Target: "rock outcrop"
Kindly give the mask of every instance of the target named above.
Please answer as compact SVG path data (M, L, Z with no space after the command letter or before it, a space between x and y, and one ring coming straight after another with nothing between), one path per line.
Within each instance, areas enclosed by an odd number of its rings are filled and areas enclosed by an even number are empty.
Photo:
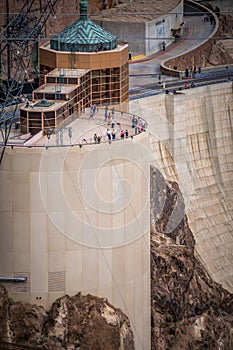
M56 33L60 32L63 29L74 22L79 19L79 0L58 0L55 6L55 12L51 14L46 24L46 34L47 38L49 38ZM89 14L94 14L98 13L102 10L108 9L114 7L117 2L114 0L94 0L88 3L88 10ZM9 12L11 17L16 13L20 11L25 3L25 0L20 0L16 1L12 0L8 0ZM0 16L0 28L6 23L6 16L3 15L6 14L6 2L2 1L0 4L0 12L3 16ZM37 1L35 1L36 6L33 8L40 8ZM46 0L41 4L46 3ZM27 2L30 4L31 0Z
M73 297L65 296L57 300L52 306L50 310L42 332L42 340L46 349L60 348L75 349L104 349L108 350L121 349L134 349L133 336L128 318L119 309L115 309L107 300L89 295L83 296L79 293Z
M233 39L231 39L232 35L233 20L233 16L231 15L221 15L219 18L219 31L218 35L221 39L222 40L217 40L213 43L211 51L207 60L207 65L215 66L218 65L226 65L232 63L233 59Z
M2 341L19 344L27 346L37 346L41 349L45 350L60 349L78 349L113 350L117 349L124 350L134 350L134 345L133 334L127 316L119 309L114 308L106 299L100 298L90 295L83 296L79 293L72 297L66 295L56 300L47 314L42 307L27 303L15 302L9 300L5 288L0 286L0 342Z
M165 181L158 170L152 168L151 179L151 198L152 206L151 217L153 222L151 237L151 294L152 316L152 349L161 350L194 350L199 349L223 350L233 349L233 296L210 278L195 256L195 242L192 233L189 228L187 218L184 212L184 205L178 184ZM174 221L179 223L174 230L172 225ZM168 223L172 229L168 229Z

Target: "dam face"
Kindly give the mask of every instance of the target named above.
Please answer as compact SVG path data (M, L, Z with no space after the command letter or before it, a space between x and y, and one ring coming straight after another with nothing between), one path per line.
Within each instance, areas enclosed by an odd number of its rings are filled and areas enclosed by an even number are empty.
M149 122L147 132L114 144L86 145L79 147L21 147L7 148L0 171L1 200L0 205L1 235L0 276L28 277L27 282L6 285L10 296L17 300L23 300L48 307L57 298L65 294L88 293L107 298L114 306L119 307L129 316L135 337L136 349L150 349L150 201L149 197L150 165L156 166L168 180L178 181L183 196L190 225L196 240L196 253L213 279L232 292L233 288L233 263L232 259L233 243L232 223L233 167L233 129L232 125L233 103L232 82L186 90L175 94L163 94L135 101L130 106L131 112L139 115ZM178 217L166 229L171 230L183 219Z
M148 143L147 133L143 133L136 138L121 140L111 144L107 143L72 147L29 147L16 147L7 149L4 158L0 173L1 181L1 234L0 275L17 277L22 276L27 277L27 283L5 284L11 297L17 300L23 300L48 307L58 298L66 294L73 295L79 292L85 294L89 293L108 299L113 305L122 309L129 317L134 335L136 349L150 349L150 241L149 204L149 163L143 150Z
M185 200L186 208L190 226L196 241L196 253L213 279L231 292L233 292L233 204L232 200L233 190L233 96L232 82L225 83L181 91L176 94L169 93L139 100L131 104L131 113L139 113L147 120L151 143L151 150L155 159L154 163L162 172L167 179L174 180L178 182Z

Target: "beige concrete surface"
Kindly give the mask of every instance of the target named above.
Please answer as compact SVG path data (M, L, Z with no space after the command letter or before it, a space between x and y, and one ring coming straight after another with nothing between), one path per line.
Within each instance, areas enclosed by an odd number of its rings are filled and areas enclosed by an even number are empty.
M131 113L138 113L148 121L148 130L151 140L151 147L154 158L154 163L163 173L167 179L178 181L185 200L190 227L196 240L196 252L207 270L216 282L220 283L229 291L233 292L233 209L232 201L233 191L233 128L232 124L233 106L232 81L220 84L207 86L183 91L174 95L170 93L138 100L131 103L130 109Z
M80 291L106 297L129 316L134 331L137 349L150 349L150 304L149 179L149 168L151 163L162 171L166 179L178 181L184 198L190 226L196 239L196 253L212 277L230 291L233 291L232 262L233 235L232 225L233 158L232 154L233 132L231 117L233 110L232 81L221 84L186 90L176 94L162 94L132 102L129 110L148 121L148 130L135 137L110 143L104 142L98 145L91 142L82 146L60 147L22 147L7 148L0 171L0 189L1 193L0 216L1 221L0 276L28 276L27 283L7 286L11 296L18 300L24 300L48 306L58 297L66 293L74 294ZM97 117L93 120L80 120L80 128L74 140L80 140L90 132L90 138L93 133L91 126L99 128L100 121ZM182 217L172 222L178 224ZM174 226L168 225L167 229L172 230Z
M29 278L26 284L21 283L6 285L11 297L17 300L25 300L48 307L57 298L65 294L88 293L107 298L113 305L122 309L130 319L135 338L136 349L150 349L150 245L149 200L148 193L149 163L140 150L148 144L147 133L142 133L136 137L110 143L106 142L85 144L80 149L79 145L70 147L21 147L7 148L0 171L1 208L0 213L1 224L0 237L0 276L25 276ZM98 122L97 116L95 120L80 120L80 136L87 133L91 124L94 128ZM88 128L84 130L84 122Z

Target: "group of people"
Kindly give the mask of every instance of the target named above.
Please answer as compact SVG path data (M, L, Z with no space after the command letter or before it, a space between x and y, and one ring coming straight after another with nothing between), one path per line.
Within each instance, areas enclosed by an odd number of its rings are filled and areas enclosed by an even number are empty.
M109 124L113 125L112 128L114 128L115 124L114 116L115 112L115 108L113 106L110 112L108 109L108 106L105 107L104 117L104 121L107 122L108 125L111 125Z
M135 134L142 132L144 129L145 131L146 124L144 120L134 115L132 117L131 124L133 129L134 127Z
M118 134L119 134L121 139L128 138L129 134L128 130L117 130L113 129L111 130L108 128L107 127L106 134L108 141L114 140L116 139ZM102 136L97 136L96 132L94 135L94 142L96 143L100 143L102 138Z
M110 110L106 105L104 112L104 120L107 124L106 135L108 141L114 140L118 137L122 139L127 138L129 137L129 133L128 129L124 130L121 128L121 124L120 123L115 121L115 110L113 106ZM140 118L135 115L133 115L131 119L131 125L133 129L134 127L134 133L137 134L142 132L146 128L146 124L144 120ZM95 143L100 143L103 137L104 136L99 136L95 133L93 138ZM90 116L94 115L96 110L96 106L94 104L90 109Z
M208 22L212 25L214 22L214 17L212 15L208 15L206 13L203 17L203 22L205 22L203 23Z
M191 67L190 70L190 72L188 68L185 69L185 77L188 78L196 78L197 76L197 72L200 75L202 71L200 66L197 70L197 68L195 65Z

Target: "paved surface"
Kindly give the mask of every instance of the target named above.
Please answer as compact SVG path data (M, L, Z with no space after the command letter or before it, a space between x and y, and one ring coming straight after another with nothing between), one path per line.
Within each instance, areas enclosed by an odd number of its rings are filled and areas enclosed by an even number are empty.
M210 36L214 29L214 25L210 25L210 22L203 23L203 16L185 16L185 25L183 35L181 39L176 43L174 43L167 47L167 50L158 53L153 56L137 61L133 60L129 65L130 83L130 90L140 88L148 84L159 81L160 70L160 66L161 62L168 59L176 56L193 49L199 45L209 36ZM162 75L161 77L162 81L170 81L176 79L178 79Z
M27 142L27 145L34 146L49 146L47 147L60 146L82 145L95 143L94 138L94 133L101 137L101 142L109 142L106 132L108 128L112 133L113 129L104 118L104 109L99 109L96 113L93 119L89 118L90 114L89 107L82 116L76 119L65 128L62 133L57 132L56 134L51 134L49 141L46 135L41 138L37 139L34 143L33 138ZM114 115L115 124L114 128L116 136L116 141L121 139L121 130L125 131L128 130L128 137L135 136L135 130L132 126L132 115L127 113L122 113L115 110ZM17 138L12 138L9 139L8 145L12 145L16 144ZM69 135L69 128L73 129L72 130L72 135L70 139ZM17 142L18 147L20 142Z

